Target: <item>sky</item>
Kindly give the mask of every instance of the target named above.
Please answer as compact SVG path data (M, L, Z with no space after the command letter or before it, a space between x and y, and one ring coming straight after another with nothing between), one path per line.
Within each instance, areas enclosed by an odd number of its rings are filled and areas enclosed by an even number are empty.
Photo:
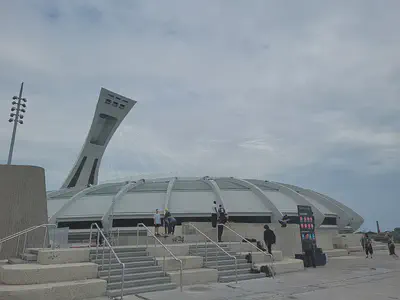
M131 176L155 176L170 174L181 176L234 176L246 178L260 178L294 184L325 193L357 211L366 220L362 228L375 230L375 220L379 221L382 229L400 227L398 188L400 184L400 39L399 1L256 1L175 1L85 0L0 1L0 163L6 163L12 126L8 121L12 96L18 94L20 82L25 81L24 95L28 100L24 125L18 127L13 163L39 165L46 169L47 190L59 189L76 159L91 123L100 88L104 87L138 101L112 139L103 158L99 180L104 181Z

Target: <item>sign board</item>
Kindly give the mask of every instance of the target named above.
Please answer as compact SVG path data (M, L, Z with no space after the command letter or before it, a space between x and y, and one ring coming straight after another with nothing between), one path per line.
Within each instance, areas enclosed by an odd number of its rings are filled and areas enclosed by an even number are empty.
M312 210L310 206L298 205L299 225L302 244L304 240L309 239L307 240L312 240L314 244L316 244L315 227L315 221Z

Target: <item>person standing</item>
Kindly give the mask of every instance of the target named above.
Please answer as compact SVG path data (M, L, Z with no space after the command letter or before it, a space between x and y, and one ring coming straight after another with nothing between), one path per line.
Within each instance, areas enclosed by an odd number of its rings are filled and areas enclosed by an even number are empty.
M158 209L156 209L156 211L153 217L154 221L155 231L155 235L157 236L161 235L159 233L159 228L161 225L161 216Z
M372 259L373 251L372 242L368 235L369 234L365 234L364 243L364 247L366 255L366 258L370 257L369 256L369 254L371 259Z
M270 229L268 225L265 225L264 228L265 229L264 234L264 241L268 251L268 253L272 255L272 245L276 243L276 236L274 232Z
M222 237L224 229L224 225L226 224L227 220L226 214L224 213L220 213L220 211L219 210L218 227L217 225L218 237L218 242L221 243L222 241Z
M315 246L313 241L310 237L309 234L306 234L305 237L302 242L303 246L304 254L305 257L304 258L306 263L306 267L312 265L313 268L316 268L315 255Z
M217 224L218 217L218 213L216 201L214 201L212 206L211 213L212 227L215 228L216 228Z
M169 219L169 232L167 233L174 235L175 231L175 227L177 223L177 221L174 217L170 216Z
M165 235L169 234L170 230L169 231L170 224L170 220L171 214L167 208L165 208L164 217L164 233Z

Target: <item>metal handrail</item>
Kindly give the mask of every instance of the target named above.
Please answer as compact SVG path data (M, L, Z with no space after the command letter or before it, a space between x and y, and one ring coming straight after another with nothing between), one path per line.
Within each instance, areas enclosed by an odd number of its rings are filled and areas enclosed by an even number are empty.
M224 226L222 227L226 228L235 234L239 237L240 237L242 241L244 241L249 244L253 247L257 249L257 251L261 252L262 253L266 256L268 256L270 257L272 261L272 265L274 264L274 260L275 260L273 255L267 252L260 249L246 238L241 235L231 228L227 226L224 224L219 224L219 226ZM274 270L272 270L273 272L270 273L272 273L272 277L274 278L274 274Z
M0 240L0 252L2 248L2 244L10 240L14 239L18 237L18 239L16 251L16 255L18 255L20 236L25 235L24 239L24 243L23 252L24 253L26 248L27 238L28 233L40 228L45 228L45 231L43 243L43 248L45 248L47 235L48 235L48 229L49 227L53 227L57 228L57 224L40 224L42 225L33 226L29 228L23 230L19 232L15 233ZM52 249L54 249L54 242L52 245Z
M103 243L102 262L101 268L104 269L104 259L105 245L109 249L108 270L107 291L108 289L108 285L110 284L111 268L111 253L114 256L118 263L118 264L122 266L121 283L121 292L120 299L122 300L124 295L124 291L125 271L125 263L122 263L118 256L100 228L97 223L92 223L90 228L89 243L89 248L91 248L92 233L93 227L96 227L97 231L96 253L96 257L95 260L97 261L99 245L100 241L100 235L101 235L103 239Z
M182 260L177 258L168 247L163 244L156 236L145 224L141 223L140 222L137 226L137 245L138 247L139 237L139 227L142 227L146 229L154 239L155 243L154 243L156 248L156 241L171 255L174 260L179 262L180 264L180 290L182 293L183 289L183 264ZM163 270L165 274L165 254L163 257ZM148 247L148 241L146 238L146 247Z
M233 258L235 262L235 277L236 283L238 282L237 263L237 257L230 254L217 243L196 227L194 224L190 223L188 225L192 227L199 233L207 240L208 240L215 245L223 252L231 258ZM216 251L216 263L218 269L218 251ZM207 242L205 242L206 252L206 264L207 262Z

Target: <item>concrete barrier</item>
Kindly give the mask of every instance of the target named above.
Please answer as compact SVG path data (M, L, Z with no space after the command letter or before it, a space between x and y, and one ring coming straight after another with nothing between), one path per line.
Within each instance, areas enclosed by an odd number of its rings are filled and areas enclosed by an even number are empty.
M276 262L273 265L274 270L277 275L291 272L295 272L304 270L304 264L302 260L295 259L289 258L285 258L284 260ZM260 263L255 265L259 268L262 266L266 264ZM271 267L271 264L267 264L270 265Z
M177 258L182 260L184 270L202 268L203 266L203 257L197 256L179 256L181 257L177 257ZM180 270L180 263L173 258L169 256L170 257L165 257L165 267L164 269L164 264L163 257L157 257L156 259L158 263L158 265L162 266L164 271L176 271Z
M91 263L76 263L72 264L52 265L27 264L5 265L0 268L1 283L12 285L20 285L39 284L55 282L70 281L92 279L97 278L98 270L98 265Z
M0 285L0 300L20 300L24 299L35 300L69 300L76 299L74 300L92 298L103 296L106 294L106 288L107 284L105 280L97 279L87 279L89 280L67 282L63 282L29 285Z
M252 261L255 263L271 262L272 260L270 257L261 252L252 252ZM283 260L283 256L281 251L272 251L274 259L274 261L281 261ZM248 254L250 251L248 252L239 252L236 254L244 256Z
M346 249L333 249L329 250L323 250L323 252L329 257L327 258L335 257L348 256L349 254L348 250Z
M194 269L184 270L183 273L183 280L182 284L185 286L197 284L203 284L212 283L210 282L216 283L218 280L218 271L215 269L203 268L201 269ZM180 271L173 271L171 272L167 272L171 279L171 281L179 286L180 284Z
M37 254L38 256L37 260L39 264L45 265L54 264L74 263L89 262L90 260L90 248L70 248L68 249L60 249L52 250L48 249L38 250Z

